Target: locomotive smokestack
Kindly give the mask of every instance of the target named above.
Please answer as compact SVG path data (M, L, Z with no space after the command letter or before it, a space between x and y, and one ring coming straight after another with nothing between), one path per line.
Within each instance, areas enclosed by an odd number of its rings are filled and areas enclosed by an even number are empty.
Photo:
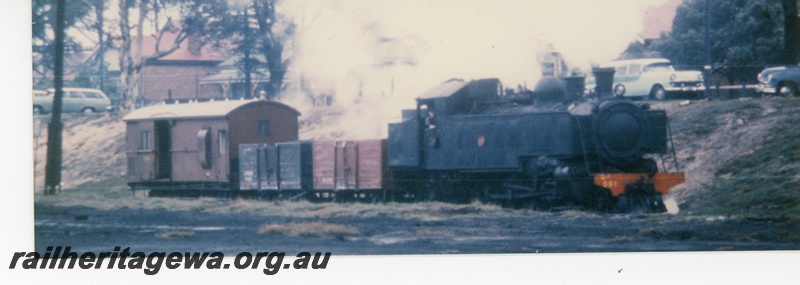
M567 96L568 100L572 100L573 101L581 98L584 92L585 86L585 81L584 83L585 77L583 76L571 76L569 77L565 77L564 80L566 84L566 88Z
M608 98L613 96L612 88L614 77L615 70L612 66L608 68L593 68L592 71L595 77L596 86L595 88L595 92L599 98Z

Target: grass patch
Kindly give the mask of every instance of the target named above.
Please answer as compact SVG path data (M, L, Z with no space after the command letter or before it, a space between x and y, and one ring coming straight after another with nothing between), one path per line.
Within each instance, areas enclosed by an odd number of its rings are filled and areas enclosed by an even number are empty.
M712 104L700 104L687 106L676 111L670 115L672 129L677 131L675 136L682 135L690 138L707 136L711 134L720 127L727 123L726 116L732 116L746 121L762 114L763 110L762 106L755 102L747 101L730 100L728 101L715 102Z
M315 203L307 201L270 201L236 198L166 198L156 197L150 198L133 194L122 177L103 180L82 184L71 189L66 189L57 195L47 196L39 194L35 195L36 206L83 206L101 210L134 209L200 212L223 214L247 214L263 216L283 216L308 219L320 219L346 217L357 217L364 218L375 217L422 221L439 221L456 219L467 220L475 218L508 217L527 217L536 216L536 211L508 209L492 204L485 204L476 202L471 204L455 204L435 202L429 203Z
M355 235L360 232L354 227L344 225L327 223L319 221L313 222L304 222L279 224L275 223L262 225L259 229L259 234L278 234L290 236L322 237L331 236L339 238L350 235Z
M157 237L166 239L181 238L191 237L195 235L196 234L192 231L170 231L168 232L158 233Z
M452 237L456 236L455 232L454 232L450 230L435 230L425 229L421 229L416 231L416 235L419 236L433 236L448 237Z
M719 167L714 174L715 182L710 185L708 190L690 197L686 202L692 212L698 214L754 216L763 217L786 217L796 220L800 219L800 160L800 120L795 119L784 123L746 154L738 157Z

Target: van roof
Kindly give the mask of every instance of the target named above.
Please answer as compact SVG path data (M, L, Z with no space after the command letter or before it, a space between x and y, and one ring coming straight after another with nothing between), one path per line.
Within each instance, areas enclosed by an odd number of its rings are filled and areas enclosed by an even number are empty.
M197 118L203 118L224 117L238 109L246 105L254 105L263 104L287 109L293 112L295 115L300 116L300 112L293 108L285 104L276 101L253 99L249 100L239 100L217 101L202 102L175 104L154 105L138 109L131 112L122 119L125 121L148 120L168 118L171 119Z
M62 90L75 91L90 91L103 93L103 91L99 89L89 88L81 88L67 87L63 87ZM50 88L46 90L49 92L55 92L55 90L54 88Z
M661 58L646 58L642 59L636 59L622 60L614 61L601 65L601 67L614 67L623 65L627 65L631 64L636 63L643 65L647 65L655 63L669 63L671 62L667 59Z

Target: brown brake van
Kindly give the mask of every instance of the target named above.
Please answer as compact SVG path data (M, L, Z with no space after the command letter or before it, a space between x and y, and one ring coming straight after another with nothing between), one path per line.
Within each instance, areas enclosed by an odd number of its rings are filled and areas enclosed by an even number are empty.
M229 192L238 182L238 145L248 143L274 143L294 141L298 139L298 118L301 114L292 107L275 101L257 100L232 100L149 106L133 111L122 119L126 122L126 153L128 164L127 180L132 190L147 189L154 191L216 191Z

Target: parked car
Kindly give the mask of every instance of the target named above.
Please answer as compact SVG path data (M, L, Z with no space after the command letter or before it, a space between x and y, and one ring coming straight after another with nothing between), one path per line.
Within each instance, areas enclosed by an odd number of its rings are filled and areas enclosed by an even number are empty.
M641 97L656 100L664 100L668 98L670 94L682 93L697 94L704 91L702 71L678 71L674 69L669 60L661 58L649 58L647 59L619 60L599 66L604 68L611 67L615 68L616 72L614 76L613 92L618 96L631 97Z
M759 84L757 88L757 91L764 94L787 95L800 96L800 90L798 90L798 86L800 86L800 64L793 66L785 66L765 68L757 77Z
M109 99L101 90L84 88L63 88L62 112L66 113L73 112L78 112L87 113L111 111L111 104ZM50 88L46 93L41 93L45 91L34 90L33 114L45 114L52 111L53 98L55 90Z

